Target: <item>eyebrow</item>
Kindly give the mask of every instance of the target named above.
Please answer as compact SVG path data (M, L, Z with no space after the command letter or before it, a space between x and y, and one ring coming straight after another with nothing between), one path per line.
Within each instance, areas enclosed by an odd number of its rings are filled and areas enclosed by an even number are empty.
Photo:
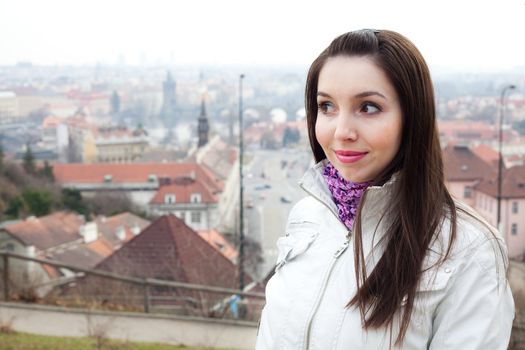
M386 100L388 99L382 94L376 91L366 91L358 94L354 95L354 98L362 98L372 96L378 96ZM317 91L317 96L321 96L325 97L330 98L332 97L328 94L321 91Z

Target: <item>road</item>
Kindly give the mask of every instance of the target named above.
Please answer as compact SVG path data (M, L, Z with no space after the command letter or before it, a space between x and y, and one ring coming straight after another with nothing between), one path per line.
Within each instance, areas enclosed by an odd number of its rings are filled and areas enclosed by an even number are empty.
M284 232L288 214L294 204L305 195L304 191L298 186L298 182L311 161L311 154L309 150L286 149L274 151L264 150L252 151L252 161L246 169L244 183L245 203L252 208L245 209L245 235L260 243L263 252L264 262L256 278L262 278L273 269L277 256L276 241ZM283 202L282 198L289 199L289 203ZM262 188L265 184L267 188Z

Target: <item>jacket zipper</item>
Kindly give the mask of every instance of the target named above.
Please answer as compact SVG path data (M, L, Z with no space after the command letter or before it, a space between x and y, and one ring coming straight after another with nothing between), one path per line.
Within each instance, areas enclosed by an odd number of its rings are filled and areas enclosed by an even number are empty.
M314 305L308 317L307 322L307 326L303 342L305 350L308 350L309 346L310 339L311 327L314 317L318 309L325 292L331 274L334 266L340 256L345 252L349 245L352 231L347 231L346 239L342 246L335 252L328 268L323 278L323 282L316 298ZM312 193L304 187L301 182L300 186L304 191L314 198L327 207L332 214L336 217L338 222L347 230L348 230L346 226L341 222L338 215L334 212L330 206Z
M351 233L350 230L347 234L346 239L342 246L335 252L328 268L324 276L322 284L320 289L318 293L313 307L308 317L307 322L307 326L303 343L304 345L304 349L309 349L310 335L312 323L320 304L326 290L327 285L334 267L338 259L346 250L348 248L351 237Z

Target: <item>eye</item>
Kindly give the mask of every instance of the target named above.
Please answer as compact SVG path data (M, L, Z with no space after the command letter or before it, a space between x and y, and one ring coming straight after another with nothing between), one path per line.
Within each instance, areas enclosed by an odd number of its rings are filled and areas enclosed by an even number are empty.
M364 102L361 107L361 112L365 113L366 114L375 114L381 111L381 109L377 104L370 102Z
M328 101L318 102L318 109L321 113L325 114L329 114L334 112L335 111L335 107L334 106L331 102Z

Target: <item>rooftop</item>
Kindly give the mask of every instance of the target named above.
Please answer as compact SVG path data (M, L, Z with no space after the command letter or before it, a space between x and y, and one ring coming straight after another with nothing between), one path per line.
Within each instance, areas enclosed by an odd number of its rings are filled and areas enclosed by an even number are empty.
M26 245L30 246L33 245L39 250L43 250L61 245L67 243L82 239L82 237L79 233L79 228L84 222L84 218L76 213L66 212L61 211L53 213L49 215L38 218L34 217L30 217L26 219L3 227L2 229Z
M127 163L123 164L112 163L84 164L76 163L74 164L54 164L53 170L56 181L60 183L75 184L83 184L87 183L94 184L104 183L106 179L110 178L112 183L147 183L163 179L169 179L168 183L172 182L177 178L181 176L187 176L194 177L205 186L210 192L215 193L222 191L222 186L221 181L217 179L206 169L195 163Z
M100 263L97 268L138 277L146 277L190 283L233 288L237 287L237 268L233 263L188 226L184 222L173 215L161 216L137 236L123 246L112 255Z
M496 174L496 168L483 160L466 146L456 145L454 146L447 146L443 151L443 158L446 181L469 181L480 180L488 178L495 178Z
M525 164L520 166L515 166L504 170L502 178L502 189L501 194L502 198L516 199L521 198L525 198ZM476 190L491 196L497 198L497 182L495 178L493 179L485 180L476 186Z

